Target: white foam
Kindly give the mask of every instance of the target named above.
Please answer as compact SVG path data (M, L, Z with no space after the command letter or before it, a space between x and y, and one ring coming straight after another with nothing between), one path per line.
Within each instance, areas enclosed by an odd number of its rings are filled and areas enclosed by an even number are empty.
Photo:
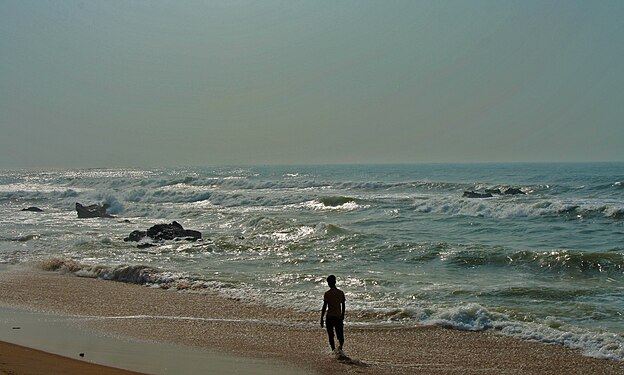
M289 206L291 207L308 209L318 211L324 211L322 210L331 211L352 211L360 209L365 209L370 207L370 205L360 205L354 201L350 201L340 205L334 206L324 204L316 200L313 200Z
M424 323L431 325L442 326L459 330L478 331L482 331L487 329L494 328L496 320L505 319L504 315L491 312L486 308L476 303L469 303L442 310L436 312L426 319Z
M620 361L624 360L624 337L612 333L596 332L589 332L576 327L565 325L561 325L558 327L551 327L546 324L506 322L499 324L500 332L506 335L542 342L560 344L570 348L580 350L587 356L598 358L616 360Z
M281 242L294 242L298 241L315 233L315 228L307 226L303 226L290 231L284 231L274 232L269 235L259 235L259 237L268 237L276 241Z

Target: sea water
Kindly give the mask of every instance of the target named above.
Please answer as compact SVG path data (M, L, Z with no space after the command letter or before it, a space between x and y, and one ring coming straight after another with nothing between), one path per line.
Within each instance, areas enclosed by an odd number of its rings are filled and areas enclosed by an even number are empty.
M336 274L339 287L346 292L348 311L359 311L364 318L349 324L410 326L434 325L463 330L494 330L503 334L569 346L591 356L624 360L624 163L587 163L583 164L463 164L294 166L144 169L32 170L0 171L0 264L17 265L47 264L66 269L78 275L198 292L212 290L247 301L308 311L319 311L327 274ZM167 241L148 248L137 248L137 243L122 240L132 231L175 220L185 227L203 232L201 241ZM106 202L114 218L78 219L73 207L77 201L85 205ZM518 188L525 194L495 194L487 198L466 198L463 192ZM42 208L43 212L20 211L31 206Z

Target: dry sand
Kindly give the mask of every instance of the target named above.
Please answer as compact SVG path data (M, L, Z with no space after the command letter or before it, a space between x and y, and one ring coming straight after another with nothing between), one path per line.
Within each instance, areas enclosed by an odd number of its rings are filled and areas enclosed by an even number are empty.
M465 332L432 327L403 328L375 327L355 327L348 324L361 318L348 312L345 330L346 341L345 350L352 360L339 361L329 353L325 332L318 325L319 314L253 305L223 298L215 293L201 294L183 293L114 282L36 271L0 271L0 305L65 314L73 314L103 318L82 320L82 324L94 329L144 339L178 343L242 356L267 359L276 364L287 363L304 372L327 374L548 374L624 374L624 363L585 357L580 352L560 346L526 341L500 335L493 332Z

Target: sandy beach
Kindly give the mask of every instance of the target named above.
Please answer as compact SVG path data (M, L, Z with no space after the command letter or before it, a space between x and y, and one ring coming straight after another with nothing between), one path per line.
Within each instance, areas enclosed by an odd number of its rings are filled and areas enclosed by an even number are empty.
M592 374L624 374L624 363L586 357L579 352L562 346L526 341L500 335L495 332L466 332L433 327L402 328L377 326L369 327L356 324L362 317L347 315L345 352L351 359L339 361L329 352L325 333L318 325L318 314L254 305L224 298L215 293L188 293L34 270L0 271L0 306L71 316L76 325L89 332L126 337L162 343L173 343L224 355L249 361L260 360L264 369L274 369L280 373L359 374ZM6 354L0 364L1 372L19 374L28 373L28 367L11 367L19 354ZM63 367L72 365L56 356L49 356L43 361ZM118 368L117 363L104 363Z

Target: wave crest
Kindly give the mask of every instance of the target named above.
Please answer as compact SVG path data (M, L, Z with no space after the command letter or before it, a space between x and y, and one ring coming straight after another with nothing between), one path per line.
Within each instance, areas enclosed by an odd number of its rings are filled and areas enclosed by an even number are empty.
M42 262L41 266L42 270L70 273L83 277L101 278L101 279L125 282L136 284L147 284L156 282L161 280L160 272L156 269L141 265L130 266L126 265L122 265L114 267L98 266L87 265L71 260L57 258L53 258Z

